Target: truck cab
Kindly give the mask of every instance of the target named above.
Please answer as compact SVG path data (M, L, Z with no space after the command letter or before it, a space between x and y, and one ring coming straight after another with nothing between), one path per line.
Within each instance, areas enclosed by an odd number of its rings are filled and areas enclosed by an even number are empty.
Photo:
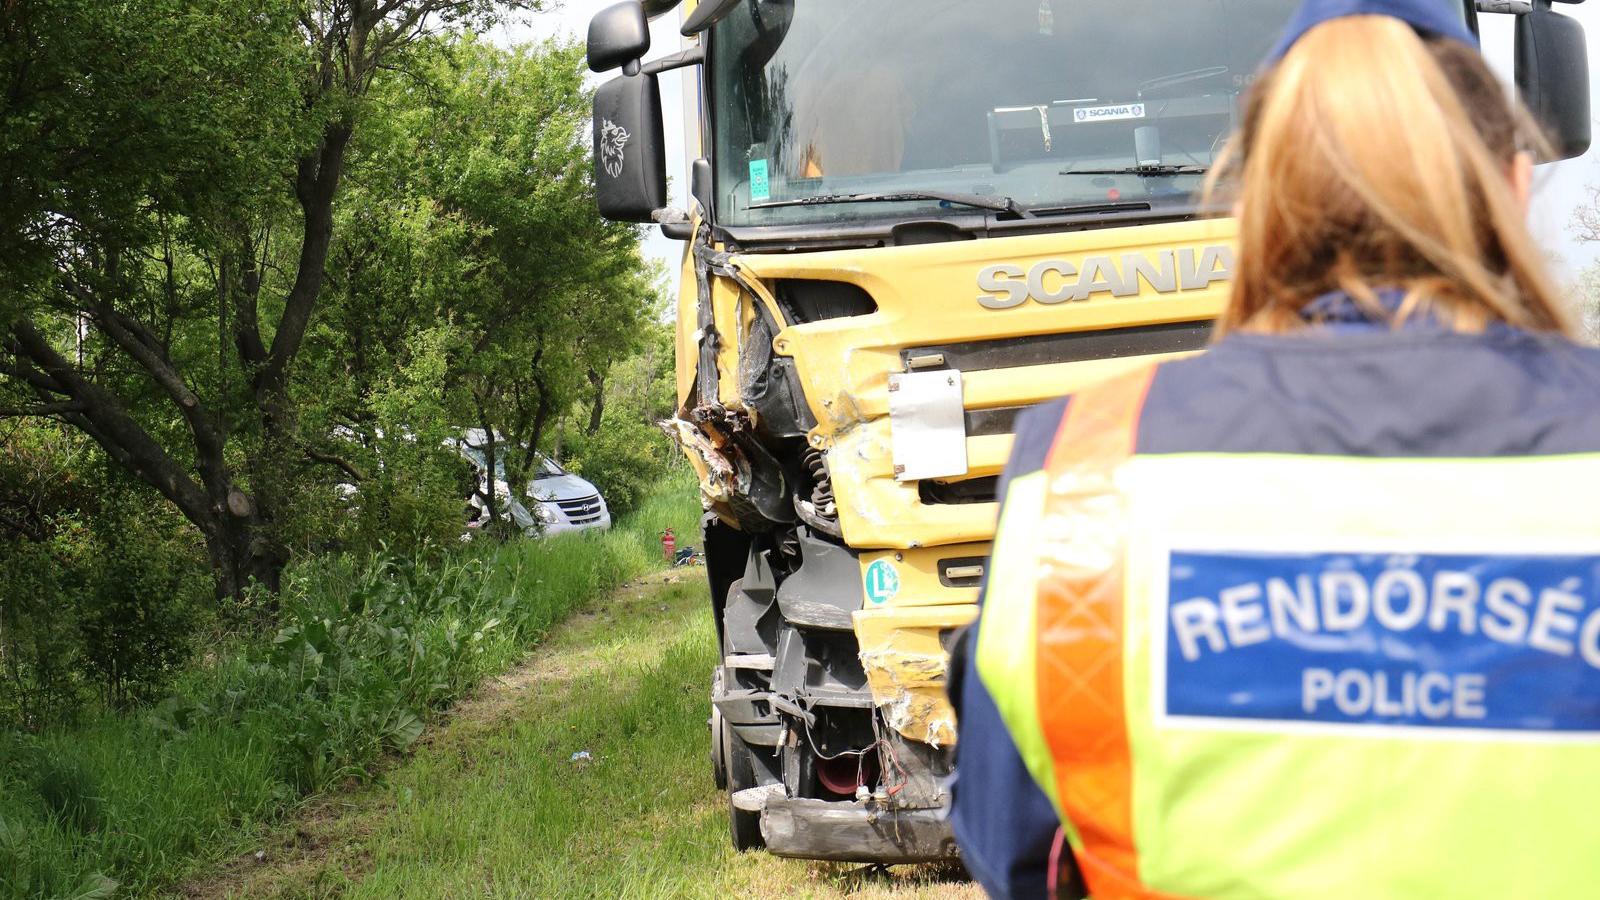
M686 454L702 482L711 601L722 657L710 681L713 777L727 790L733 844L796 857L889 863L937 860L958 855L945 816L957 734L944 682L955 637L975 619L998 509L997 495L1018 415L1028 407L1161 357L1202 351L1230 290L1234 227L1205 191L1267 52L1298 5L1296 0L993 0L981 3L835 0L628 0L597 15L588 38L591 68L624 73L598 89L594 121L596 188L602 215L658 225L685 245L677 310L678 414L662 426ZM1517 15L1518 85L1564 157L1588 147L1587 72L1581 28L1540 0L1528 4L1442 0L1476 28L1480 7ZM668 209L659 73L690 67L685 111L691 208ZM683 48L650 62L648 17L680 10Z

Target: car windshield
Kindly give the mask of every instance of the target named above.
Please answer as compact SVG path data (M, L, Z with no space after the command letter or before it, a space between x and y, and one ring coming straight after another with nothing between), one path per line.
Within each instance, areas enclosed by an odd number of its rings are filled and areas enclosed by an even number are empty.
M1238 102L1298 2L1290 0L748 0L714 27L710 46L718 221L725 225L789 225L973 211L964 200L904 198L919 191L1011 200L1043 210L1092 205L1149 203L1152 208L1190 207L1235 121ZM893 202L860 202L861 195L900 194Z
M529 478L535 480L568 474L559 464L541 452L537 457L529 474ZM486 449L482 444L465 441L459 445L464 456L481 471L487 464L487 456ZM496 460L496 479L504 481L506 477L505 454L510 447L502 445Z

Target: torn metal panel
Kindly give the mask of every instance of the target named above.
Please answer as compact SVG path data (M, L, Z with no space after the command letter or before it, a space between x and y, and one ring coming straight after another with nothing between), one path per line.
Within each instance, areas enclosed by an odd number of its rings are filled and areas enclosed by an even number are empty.
M688 457L698 476L705 499L746 531L765 531L778 524L794 521L795 515L781 465L754 435L752 422L747 414L717 406L702 406L690 411L688 420L681 416L658 424Z
M706 433L684 419L675 417L658 423L658 427L680 448L696 472L704 497L713 503L726 504L732 501L737 481L737 471L734 462L713 443Z
M875 701L888 724L904 737L937 747L952 746L956 741L955 714L945 694L945 675L949 661L943 636L977 618L977 607L964 605L951 607L895 607L857 612L854 618L861 662Z

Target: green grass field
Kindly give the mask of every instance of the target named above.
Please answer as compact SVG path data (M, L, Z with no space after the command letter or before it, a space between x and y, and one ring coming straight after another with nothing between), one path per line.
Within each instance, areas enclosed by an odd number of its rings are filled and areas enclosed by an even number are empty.
M292 575L279 631L215 644L168 702L135 714L102 716L77 728L38 735L0 734L0 900L151 896L264 842L276 822L297 810L305 797L360 784L430 733L430 723L487 677L510 669L575 609L662 565L657 534L670 524L681 535L695 535L700 506L692 484L681 479L666 487L613 531L478 548L432 563L346 559L314 560Z
M524 666L463 704L450 723L379 784L308 814L295 830L277 836L262 862L247 854L217 877L187 886L193 897L371 898L812 897L860 896L979 897L974 886L940 881L949 873L900 868L891 876L865 873L864 868L781 860L762 854L736 855L729 846L723 796L712 788L707 757L708 675L715 661L715 639L707 609L702 569L674 572L675 583L654 577L583 610ZM571 761L578 751L589 751L592 761Z

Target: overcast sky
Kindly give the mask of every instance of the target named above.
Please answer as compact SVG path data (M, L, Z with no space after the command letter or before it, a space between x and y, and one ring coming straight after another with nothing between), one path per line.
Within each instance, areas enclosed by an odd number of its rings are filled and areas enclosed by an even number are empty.
M1581 159L1540 167L1532 223L1538 237L1564 261L1564 279L1600 259L1600 245L1582 245L1571 238L1568 227L1574 207L1587 197L1585 185L1600 184L1600 145ZM569 0L553 12L526 15L522 21L502 29L496 39L509 44L560 35L583 40L591 16L617 0ZM663 108L667 117L668 163L675 205L686 206L686 163L683 150L683 76L681 72L662 75ZM1485 51L1495 69L1509 82L1512 71L1512 30L1510 16L1481 15ZM1591 37L1591 81L1596 85L1595 98L1600 104L1600 3L1557 6L1560 11L1581 20ZM679 50L676 12L662 16L652 23L653 48L652 57ZM645 253L666 263L669 272L675 279L683 244L663 238L657 229L651 229Z

